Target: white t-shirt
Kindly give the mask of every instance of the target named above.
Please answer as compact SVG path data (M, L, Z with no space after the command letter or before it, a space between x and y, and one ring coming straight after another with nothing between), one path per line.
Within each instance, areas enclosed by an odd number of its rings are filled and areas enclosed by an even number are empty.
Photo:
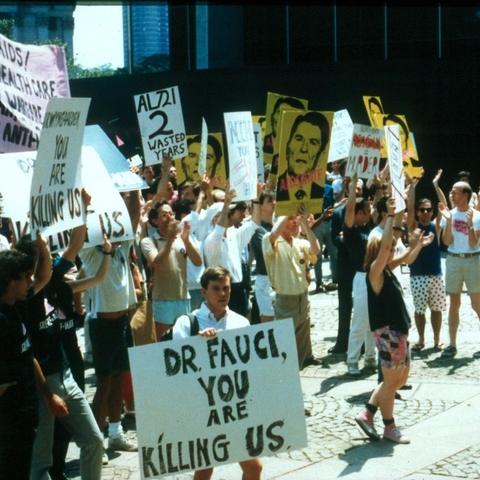
M471 253L480 251L480 247L478 243L474 248L471 248L469 244L469 229L466 212L460 212L455 208L451 210L452 218L452 242L448 247L448 252L453 253ZM473 226L476 231L480 230L480 213L473 209ZM445 228L447 223L445 217L442 216L440 227Z

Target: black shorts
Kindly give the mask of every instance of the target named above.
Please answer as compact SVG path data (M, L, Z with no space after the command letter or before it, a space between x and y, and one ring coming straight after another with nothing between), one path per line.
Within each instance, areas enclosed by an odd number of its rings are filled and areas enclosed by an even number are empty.
M133 346L133 339L129 319L129 315L126 314L117 319L92 318L89 324L93 359L96 375L105 376L109 376L115 371L130 371L128 352L127 348Z

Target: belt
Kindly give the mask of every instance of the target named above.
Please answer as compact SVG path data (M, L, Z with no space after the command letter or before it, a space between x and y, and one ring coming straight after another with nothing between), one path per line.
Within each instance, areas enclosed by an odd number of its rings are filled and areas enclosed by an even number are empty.
M465 253L456 253L448 252L448 254L454 257L464 258L468 258L480 255L480 250L479 252Z

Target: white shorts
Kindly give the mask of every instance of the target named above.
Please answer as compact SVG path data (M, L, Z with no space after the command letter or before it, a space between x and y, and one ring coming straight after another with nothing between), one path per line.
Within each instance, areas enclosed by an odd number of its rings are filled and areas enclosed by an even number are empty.
M415 313L424 315L428 306L431 311L446 311L446 298L444 281L442 276L434 275L421 275L419 276L410 276L410 283L415 309Z

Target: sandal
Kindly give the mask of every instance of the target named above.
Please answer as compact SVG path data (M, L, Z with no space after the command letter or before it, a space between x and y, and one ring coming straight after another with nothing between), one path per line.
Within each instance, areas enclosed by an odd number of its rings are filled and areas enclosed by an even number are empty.
M434 346L434 350L437 351L443 351L445 349L445 345L442 343L438 343L440 344L435 344Z
M425 344L421 343L415 343L411 348L412 351L421 351L425 346Z

